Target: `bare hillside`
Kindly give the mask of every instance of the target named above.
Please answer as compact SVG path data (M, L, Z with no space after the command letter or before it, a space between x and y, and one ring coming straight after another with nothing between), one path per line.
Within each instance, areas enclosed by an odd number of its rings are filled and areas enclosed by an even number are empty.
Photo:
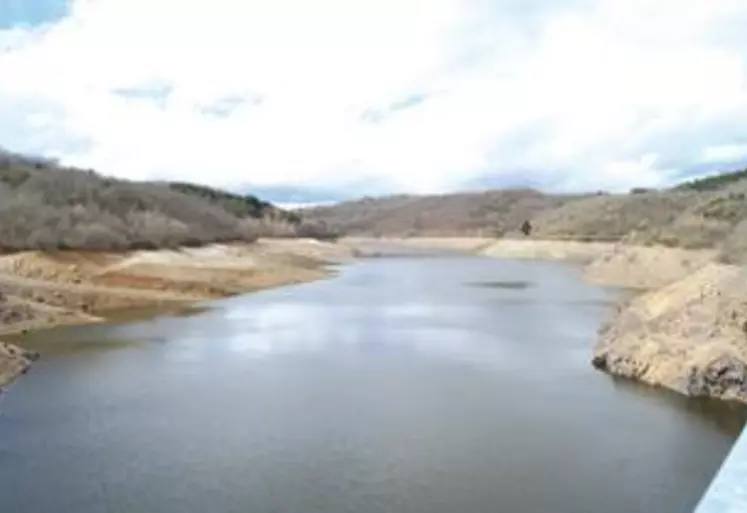
M695 193L690 192L691 196L683 210L671 209L676 215L672 221L660 223L650 222L641 230L629 233L626 237L627 242L648 244L657 244L691 249L714 248L720 250L720 259L726 263L747 264L747 180L732 181L724 179L719 180L715 178L705 182L710 184L723 183L721 188L711 187ZM678 191L666 192L667 198L674 198Z
M351 235L424 236L501 236L519 227L524 220L533 218L542 212L557 208L579 196L552 196L528 189L516 189L426 196L410 196L404 195L379 198L367 198L331 206L313 208L302 211L304 218L326 222L332 227Z
M651 191L635 189L628 194L549 195L533 190L500 190L432 196L397 196L365 199L302 211L304 216L336 227L349 234L375 236L478 236L524 238L519 228L526 219L532 224L531 238L546 240L569 240L589 242L620 242L643 245L660 245L693 249L718 249L723 262L744 264L747 260L747 172L724 173L682 184L672 189Z
M697 192L649 192L637 194L592 196L567 203L558 208L541 213L532 220L534 229L531 237L543 239L561 239L587 241L612 242L620 240L632 233L640 231L647 232L653 227L667 226L674 222L697 198Z
M284 211L251 195L240 195L192 184L131 182L109 178L92 171L64 168L51 161L13 154L0 149L0 252L34 249L50 250L66 249L114 250L194 246L215 242L252 241L261 235L320 237L327 235L323 225L303 222L298 215Z

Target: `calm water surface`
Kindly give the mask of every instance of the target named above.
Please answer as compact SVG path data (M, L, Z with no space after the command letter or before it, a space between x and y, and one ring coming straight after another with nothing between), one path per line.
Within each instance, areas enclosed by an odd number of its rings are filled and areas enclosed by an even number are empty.
M22 343L42 350L46 356L0 402L0 510L4 513L207 513L378 513L537 512L569 513L690 512L736 437L744 419L744 411L710 402L688 401L668 393L618 382L592 370L589 360L599 323L609 312L616 293L581 283L577 270L558 264L451 258L376 259L342 269L337 279L238 297L217 303L212 310L127 324L56 329L28 336Z

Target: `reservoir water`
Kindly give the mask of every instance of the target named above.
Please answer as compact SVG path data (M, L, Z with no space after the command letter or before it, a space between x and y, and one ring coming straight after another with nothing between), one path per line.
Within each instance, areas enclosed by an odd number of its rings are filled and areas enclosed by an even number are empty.
M190 316L173 315L127 323L54 329L25 336L20 343L41 350L44 357L0 401L0 510L4 513L454 513L458 512L569 513L689 512L694 507L744 424L744 409L711 401L688 400L667 392L615 380L594 370L589 363L599 324L610 314L619 292L582 283L578 270L561 264L457 257L431 258L377 258L342 268L334 279L226 299Z

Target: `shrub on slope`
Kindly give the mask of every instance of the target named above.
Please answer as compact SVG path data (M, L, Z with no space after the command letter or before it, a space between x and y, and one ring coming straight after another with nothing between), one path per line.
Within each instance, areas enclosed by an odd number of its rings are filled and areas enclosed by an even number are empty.
M0 250L7 251L30 249L72 249L117 250L136 248L155 248L202 244L212 242L237 240L250 241L256 238L255 230L240 218L220 207L202 199L173 190L166 184L137 183L103 177L93 172L61 168L52 164L34 165L23 159L5 153L0 160Z
M257 219L268 218L285 222L291 225L298 225L302 220L297 214L280 209L271 204L252 195L241 195L196 184L181 182L172 182L168 185L172 190L189 195L199 197L219 206L236 216L242 218L250 217Z
M561 206L575 197L546 195L536 191L527 189L499 190L424 196L401 195L379 198L366 198L330 206L312 208L302 211L305 218L322 221L347 233L369 235L389 235L404 236L415 235L454 236L487 235L500 236L520 228L521 224L541 212Z
M701 191L718 190L730 185L735 182L741 181L747 179L747 169L743 170L727 172L713 175L685 182L676 187L677 189L688 190L686 189Z
M532 236L541 239L560 239L609 242L619 241L637 233L647 233L654 227L666 226L672 222L691 205L696 193L690 192L648 192L628 195L597 195L569 202L556 209L550 210L537 216L532 222L534 229Z

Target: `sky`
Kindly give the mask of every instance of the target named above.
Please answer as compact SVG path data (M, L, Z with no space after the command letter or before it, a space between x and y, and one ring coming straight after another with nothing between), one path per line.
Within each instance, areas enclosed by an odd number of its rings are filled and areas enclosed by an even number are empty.
M0 147L57 158L62 162L129 179L179 179L261 194L271 200L292 203L321 202L388 193L440 193L463 189L530 186L550 191L612 190L666 186L683 178L747 166L747 2L741 0L233 0L0 0Z

